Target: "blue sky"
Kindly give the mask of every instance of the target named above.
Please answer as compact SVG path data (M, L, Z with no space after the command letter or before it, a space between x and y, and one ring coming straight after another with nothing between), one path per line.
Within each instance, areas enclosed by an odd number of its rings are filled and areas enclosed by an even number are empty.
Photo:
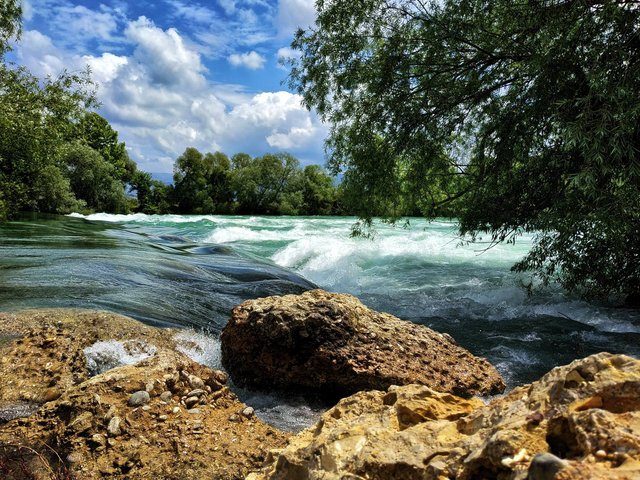
M312 25L315 14L313 0L218 0L195 2L176 0L126 2L122 1L24 0L23 36L9 57L39 76L58 75L62 70L77 71L88 65L98 86L98 97L102 104L98 112L109 120L129 149L130 155L142 169L152 172L171 172L174 159L190 145L205 151L221 150L230 155L242 151L256 156L267 152L286 151L298 157L303 164L324 163L322 144L328 130L313 112L306 111L300 104L300 97L289 90L284 82L288 72L278 61L292 55L289 45L296 27Z

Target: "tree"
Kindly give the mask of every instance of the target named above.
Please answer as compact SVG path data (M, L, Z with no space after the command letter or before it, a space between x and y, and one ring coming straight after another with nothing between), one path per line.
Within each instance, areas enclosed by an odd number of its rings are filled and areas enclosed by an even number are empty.
M362 203L379 196L413 198L425 216L433 216L443 205L455 203L462 234L475 241L488 234L492 242L513 241L521 232L538 232L532 251L514 269L535 271L546 281L557 279L566 287L589 296L622 296L631 301L640 299L640 96L640 10L636 1L584 1L516 2L511 0L369 1L319 0L316 28L297 32L293 45L302 55L292 68L292 84L332 127L327 146L334 172L347 169L348 178L360 187Z
M302 185L301 187L303 199L303 204L302 209L305 215L331 215L335 200L335 188L333 184L333 178L326 174L319 165L307 165L302 172Z
M196 214L213 213L214 205L207 192L206 168L203 161L204 157L202 153L195 148L189 146L182 155L177 158L174 167L174 193L175 201L179 213Z
M66 144L61 153L61 161L66 167L71 187L77 198L83 200L89 208L97 211L119 213L127 213L129 208L123 185L117 177L114 166L103 158L98 151L80 142Z
M100 153L103 159L114 167L114 176L124 183L128 183L132 177L137 168L135 162L129 158L125 144L118 141L118 134L111 126L106 119L95 112L86 112L82 117L78 123L74 138L80 138L84 140L88 146Z
M92 85L87 73L74 74L62 73L58 78L41 80L30 74L25 68L14 68L2 62L0 69L0 218L5 218L21 210L29 210L64 213L72 204L68 184L61 180L64 175L65 166L61 163L59 152L72 136L75 124L88 107L94 105ZM44 191L52 193L54 185L62 189L50 198L43 198Z
M255 158L249 162L243 157L243 167L234 169L232 183L238 205L238 213L265 214L282 214L281 207L290 183L294 182L297 174L299 174L299 161L291 155L286 153L279 153L275 154L268 154ZM288 215L297 212L299 202L294 197L288 196L285 210Z
M12 38L19 38L21 31L21 25L22 9L20 1L12 0L2 0L0 3L0 59L9 49L9 43Z
M149 173L137 170L132 177L131 186L136 193L138 204L136 211L148 214L159 214L171 212L170 198L172 197L172 191L171 186L167 185L160 181L153 179Z

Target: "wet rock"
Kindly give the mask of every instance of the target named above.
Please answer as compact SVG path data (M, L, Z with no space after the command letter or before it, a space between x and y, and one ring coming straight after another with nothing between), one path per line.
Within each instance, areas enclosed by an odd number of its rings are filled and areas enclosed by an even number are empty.
M131 395L128 401L128 405L131 407L136 407L140 406L145 405L150 402L150 396L148 392L143 390L139 390L141 391L137 391Z
M478 399L467 400L418 385L392 387L386 392L361 392L340 401L335 407L324 414L318 424L291 438L287 447L274 455L273 462L262 473L247 477L253 480L329 480L369 478L391 480L447 478L465 480L492 478L504 480L640 479L640 361L627 356L602 353L554 369L534 383L518 388L486 405Z
M337 396L370 389L385 389L392 385L417 383L429 386L436 390L464 396L495 394L505 389L504 381L492 365L483 358L476 357L452 341L451 337L387 314L371 310L351 295L329 293L321 290L313 290L300 295L288 295L247 301L233 309L231 318L221 334L223 363L237 384L273 389L278 388L309 389Z

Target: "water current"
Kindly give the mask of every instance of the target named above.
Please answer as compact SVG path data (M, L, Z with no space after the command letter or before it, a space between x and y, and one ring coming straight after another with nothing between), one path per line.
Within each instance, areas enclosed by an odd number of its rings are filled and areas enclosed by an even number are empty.
M553 286L529 290L530 276L512 273L509 267L523 256L531 246L532 236L521 236L514 245L500 245L487 249L485 244L461 245L454 221L412 219L410 229L378 224L375 239L349 237L354 218L334 217L285 217L141 215L75 215L64 217L27 216L0 226L0 310L40 307L75 307L108 309L155 325L185 327L192 337L200 339L209 364L220 366L216 336L227 321L230 308L246 299L276 294L297 293L316 287L354 294L370 307L448 333L475 354L487 357L502 373L510 387L536 379L551 368L599 350L640 355L640 311L584 302ZM289 400L289 406L274 398L243 391L244 398L258 407L266 418L294 429L313 417L315 410L303 402Z

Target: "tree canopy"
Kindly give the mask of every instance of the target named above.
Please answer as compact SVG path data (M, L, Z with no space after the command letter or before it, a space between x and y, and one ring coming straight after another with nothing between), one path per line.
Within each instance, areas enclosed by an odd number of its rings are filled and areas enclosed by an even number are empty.
M460 233L475 241L487 234L492 242L514 240L522 231L538 233L533 249L514 269L536 271L544 280L558 279L563 285L589 296L625 296L630 301L640 299L640 10L638 1L522 1L505 0L368 0L356 3L344 0L319 0L316 27L298 31L293 45L302 55L293 65L291 80L309 107L314 107L332 127L327 146L333 171L346 170L345 179L358 187L362 204L384 197L416 205L425 216L436 216L443 205L451 205L460 219ZM365 208L359 213L371 217Z

